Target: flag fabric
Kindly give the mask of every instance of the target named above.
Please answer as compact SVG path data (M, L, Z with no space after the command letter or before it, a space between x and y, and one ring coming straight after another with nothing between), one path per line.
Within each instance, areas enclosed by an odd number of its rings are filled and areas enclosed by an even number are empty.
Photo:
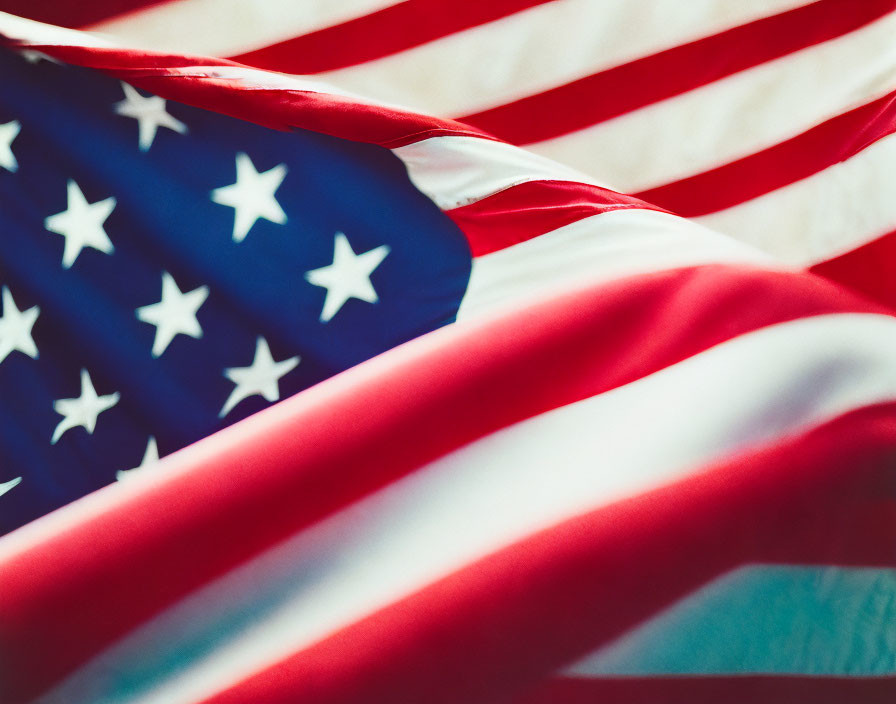
M247 11L239 1L209 3L200 0L130 4L131 12L111 17L98 7L64 19L141 46L230 57L263 68L312 75L344 89L460 121L581 171L598 180L760 248L793 265L807 267L893 304L895 204L887 187L895 155L896 5L892 0L753 0L746 2L651 0L505 0L483 3L360 0L321 5L264 0Z
M890 701L896 691L896 404L896 324L892 312L887 135L892 129L891 3L650 3L651 14L626 3L502 2L444 7L432 2L260 3L246 16L238 3L185 1L141 6L117 2L32 9L39 19L102 30L110 40L2 15L2 251L3 517L6 530L120 477L119 481L0 539L0 702L499 702Z

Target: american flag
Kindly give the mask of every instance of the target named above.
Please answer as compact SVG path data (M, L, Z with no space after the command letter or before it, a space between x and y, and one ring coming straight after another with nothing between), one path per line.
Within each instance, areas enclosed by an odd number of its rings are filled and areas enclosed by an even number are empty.
M725 702L890 702L896 694L896 259L895 141L896 2L532 0L473 2L138 0L29 4L5 0L0 25L0 530L0 658L0 703L468 702L534 704Z

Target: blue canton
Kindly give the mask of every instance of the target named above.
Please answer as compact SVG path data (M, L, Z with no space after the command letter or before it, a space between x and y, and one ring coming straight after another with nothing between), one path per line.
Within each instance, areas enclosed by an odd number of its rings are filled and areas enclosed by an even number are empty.
M0 440L0 532L6 532L106 484L148 470L156 460L361 361L454 320L469 277L471 257L464 238L454 224L410 184L403 164L387 150L305 131L279 132L150 96L101 74L3 51L0 55Z

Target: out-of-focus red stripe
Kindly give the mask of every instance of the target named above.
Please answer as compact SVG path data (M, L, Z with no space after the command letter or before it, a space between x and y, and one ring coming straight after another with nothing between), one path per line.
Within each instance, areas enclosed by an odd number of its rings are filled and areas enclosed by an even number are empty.
M511 704L656 704L810 704L890 704L896 696L896 677L851 677L847 678L819 677L745 675L730 677L711 676L697 677L662 677L642 678L630 677L601 679L557 678L551 680L528 695L515 700Z
M474 203L445 212L465 234L474 256L481 256L533 238L589 216L622 209L663 209L628 195L584 183L559 181L534 181L513 186Z
M158 485L114 485L90 497L89 510L76 503L59 513L86 510L76 524L50 533L28 549L0 560L3 607L0 623L0 702L28 700L153 614L287 536L454 449L515 422L632 381L736 336L776 322L837 311L886 312L817 276L734 267L707 266L634 277L576 292L479 325L452 326L401 346L165 459L169 466L190 470ZM17 540L13 532L4 544Z
M458 118L514 144L528 144L542 141L584 128L656 102L675 96L743 70L853 31L896 9L895 0L820 0L806 6L756 21L683 45L615 67L549 90L495 108Z
M638 193L637 197L656 204L685 217L696 217L728 208L803 179L851 157L876 141L896 131L896 90L885 96L826 121L795 137L752 155L696 175Z
M896 229L849 252L812 266L810 271L843 284L891 307L896 310Z
M284 704L306 700L321 704L409 702L485 704L503 700L532 686L720 574L747 562L773 562L895 566L892 541L896 524L896 500L892 492L896 459L896 402L854 411L800 436L716 465L702 474L566 522L486 558L288 658L213 698L203 704Z
M168 0L36 0L0 0L0 11L6 12L38 21L71 28L78 28L128 12L163 3Z
M445 36L490 22L551 0L490 0L486 2L445 3L441 0L406 0L397 4L358 18L269 46L232 57L240 62L259 67L298 74L311 74L345 67L384 57Z

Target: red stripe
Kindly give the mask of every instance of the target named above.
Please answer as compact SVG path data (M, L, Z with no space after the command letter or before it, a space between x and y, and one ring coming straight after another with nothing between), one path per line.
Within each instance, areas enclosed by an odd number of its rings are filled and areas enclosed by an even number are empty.
M89 515L23 553L0 562L4 614L0 622L0 653L8 701L25 698L47 687L116 638L189 591L223 573L286 536L440 456L490 432L558 406L625 384L735 336L774 323L832 311L886 311L854 298L843 289L812 275L709 266L634 277L588 289L519 311L497 321L447 327L388 352L173 455L165 462L188 471L152 488L120 484L92 494Z
M240 89L240 81L174 73L169 69L199 66L240 66L230 60L162 54L142 51L72 46L28 45L33 48L66 62L99 70L167 99L213 111L279 130L301 128L355 141L371 143L393 148L436 136L459 135L492 139L478 130L454 121L363 102L333 94L281 89ZM4 42L15 47L17 43L8 39ZM266 72L256 69L263 79ZM272 80L283 79L272 75Z
M362 103L349 98L329 94L282 90L235 90L232 81L164 76L160 75L137 78L119 70L109 71L139 87L163 97L235 117L276 129L301 128L353 141L377 144L391 149L438 136L486 136L473 128L448 120L383 106Z
M42 22L73 28L78 28L128 12L163 3L167 0L91 0L87 2L74 2L70 0L11 0L0 0L0 11Z
M797 438L721 464L703 474L567 522L476 563L294 655L217 696L210 697L204 704L287 704L298 701L332 704L407 702L446 704L506 701L507 696L525 690L718 575L744 563L774 561L895 566L896 499L892 492L896 454L896 402L855 411Z
M896 310L896 229L849 252L811 267L810 271L848 286L875 300L883 302Z
M231 57L247 64L297 74L311 74L345 67L391 55L463 30L478 26L544 3L551 0L490 0L486 2L445 3L441 0L408 0L349 21L275 44L271 46Z
M694 217L720 211L798 181L851 157L880 139L896 131L896 90L883 97L831 119L793 138L754 154L703 173L641 192L637 196L686 217Z
M474 256L481 256L533 238L589 216L620 209L641 209L658 210L662 209L631 196L596 186L576 182L554 181L535 181L516 185L479 201L445 212L465 234Z
M656 102L678 95L743 70L845 34L871 22L896 8L895 0L820 0L812 4L756 21L610 69L541 93L458 119L515 144L535 143L584 128Z
M734 677L678 677L590 679L556 678L527 696L514 700L513 704L598 704L604 702L615 704L803 704L891 704L896 696L896 677L869 678L855 677L847 678L780 676L738 676Z

